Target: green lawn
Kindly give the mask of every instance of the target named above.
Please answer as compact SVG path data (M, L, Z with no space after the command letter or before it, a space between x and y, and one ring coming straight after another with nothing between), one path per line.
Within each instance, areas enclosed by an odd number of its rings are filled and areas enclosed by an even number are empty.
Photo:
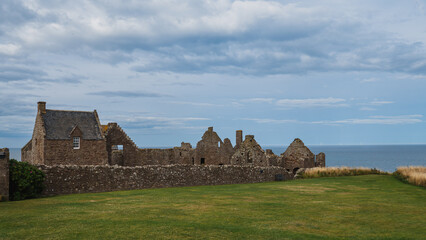
M268 183L139 190L91 194L79 194L13 202L0 202L0 239L46 239L50 238L73 239L87 238L92 239L120 239L124 238L163 239L189 238L207 239L426 239L426 189L402 183L391 176L373 175L365 176L309 179Z

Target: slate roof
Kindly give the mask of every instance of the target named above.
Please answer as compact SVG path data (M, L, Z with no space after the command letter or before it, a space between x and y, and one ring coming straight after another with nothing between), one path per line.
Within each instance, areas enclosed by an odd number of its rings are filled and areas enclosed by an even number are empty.
M102 135L100 131L99 125L94 112L72 111L46 110L46 113L42 115L46 132L46 138L53 140L65 140L70 139L70 134L73 129L77 124L82 133L82 138L88 140L99 140L103 139Z

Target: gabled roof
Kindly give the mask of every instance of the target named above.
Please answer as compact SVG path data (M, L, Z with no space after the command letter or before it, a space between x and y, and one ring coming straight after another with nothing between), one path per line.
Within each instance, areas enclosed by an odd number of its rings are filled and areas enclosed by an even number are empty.
M73 129L77 126L81 130L82 134L82 138L88 140L99 140L103 139L98 121L95 112L73 111L50 110L46 110L46 113L42 114L41 113L46 133L46 138L53 140L63 140L70 139L70 135Z

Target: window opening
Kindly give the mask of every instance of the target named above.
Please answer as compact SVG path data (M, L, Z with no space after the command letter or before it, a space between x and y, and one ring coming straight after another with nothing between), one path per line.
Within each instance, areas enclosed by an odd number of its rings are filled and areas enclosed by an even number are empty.
M73 137L73 149L80 149L80 137Z
M111 148L111 150L123 150L123 145L112 145Z
M252 158L251 160L250 155L251 154L247 153L247 163L252 163Z
M205 158L201 158L200 163L202 165L206 164L205 163Z

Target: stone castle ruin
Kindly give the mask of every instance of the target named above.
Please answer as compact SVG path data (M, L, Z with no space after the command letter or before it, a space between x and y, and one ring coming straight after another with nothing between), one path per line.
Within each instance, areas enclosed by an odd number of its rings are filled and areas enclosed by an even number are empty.
M194 149L190 143L181 142L181 146L167 149L157 149L139 148L117 123L101 124L97 112L56 110L46 109L46 102L38 102L38 106L32 138L21 150L21 160L37 166L46 173L46 195L87 192L96 192L153 187L184 186L216 184L244 183L292 179L300 168L325 167L325 153L315 155L308 149L300 139L295 139L283 154L277 156L270 149L264 150L256 141L253 135L246 135L244 139L242 130L236 130L236 142L234 147L229 138L222 140L212 127L208 128Z
M139 148L116 122L101 126L96 110L92 112L55 110L46 109L46 102L39 102L32 139L22 148L22 161L28 162L32 164L49 165L102 165L135 166L180 164L189 165L230 165L253 166L278 166L294 172L301 168L325 167L325 156L322 152L316 156L308 149L300 139L296 139L290 145L285 152L278 156L270 150L264 150L256 141L253 135L246 135L242 142L243 131L236 130L236 143L234 147L227 137L223 141L211 126L203 135L196 148L192 148L191 144L182 142L181 146L168 149L155 149Z

